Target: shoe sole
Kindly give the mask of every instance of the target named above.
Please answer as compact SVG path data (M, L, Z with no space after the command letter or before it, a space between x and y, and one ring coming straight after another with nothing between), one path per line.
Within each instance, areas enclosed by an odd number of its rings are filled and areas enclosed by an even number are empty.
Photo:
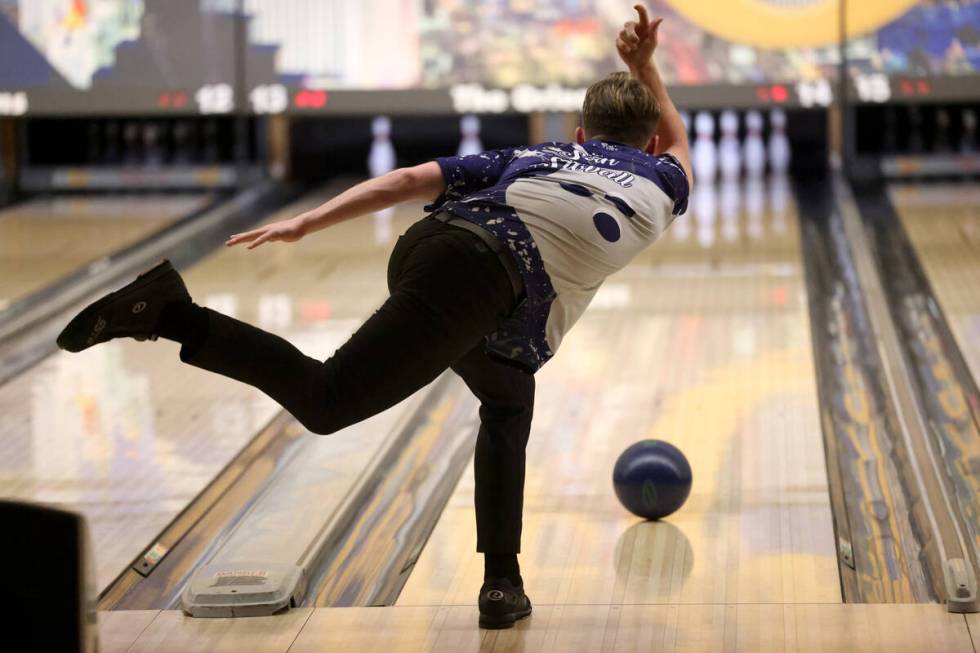
M141 290L174 270L170 262L165 260L139 277L131 283L131 287L112 292L83 309L62 331L57 338L57 344L61 349L74 353L82 351L98 343L88 344L88 336L83 342L82 346L73 348L76 333L91 334L94 330L98 315L104 308L131 293Z
M517 621L526 618L531 615L532 609L530 608L524 611L495 616L487 616L481 615L479 621L479 627L486 629L507 629L513 627Z

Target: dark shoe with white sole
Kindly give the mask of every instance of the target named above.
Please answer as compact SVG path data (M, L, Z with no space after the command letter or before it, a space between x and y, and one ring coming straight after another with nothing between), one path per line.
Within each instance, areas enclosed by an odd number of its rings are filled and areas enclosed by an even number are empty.
M485 581L479 595L480 627L488 629L500 629L511 628L517 620L523 619L531 614L532 606L522 586L515 587L508 578L492 578Z
M66 326L57 339L58 347L71 352L79 352L92 346L115 338L130 337L140 340L155 340L157 336L155 332L160 315L165 306L174 302L190 302L191 298L181 277L168 260L164 261L137 277L134 281L120 289L107 295L85 308Z

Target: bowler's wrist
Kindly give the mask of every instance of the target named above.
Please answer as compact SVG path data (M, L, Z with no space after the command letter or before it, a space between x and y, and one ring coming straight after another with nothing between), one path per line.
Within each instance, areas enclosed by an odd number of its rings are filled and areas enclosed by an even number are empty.
M317 218L316 214L312 212L306 212L297 217L297 225L299 230L302 235L306 235L315 229L315 225Z
M629 71L633 77L641 78L655 71L655 65L652 57L648 60L641 63L632 63L628 65Z

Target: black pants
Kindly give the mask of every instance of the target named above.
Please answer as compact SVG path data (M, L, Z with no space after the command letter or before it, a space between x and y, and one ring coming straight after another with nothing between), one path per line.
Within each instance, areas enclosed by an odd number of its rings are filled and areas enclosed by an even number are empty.
M475 497L479 553L519 553L522 521L525 451L531 424L535 383L531 374L487 357L482 338L496 329L497 322L512 311L517 301L509 278L499 258L476 235L427 217L411 227L397 242L388 265L389 299L324 363L306 356L284 339L214 311L208 311L209 335L196 351L181 350L181 358L187 363L254 385L281 404L309 430L326 435L385 410L420 389L451 366L480 401L481 424L475 450Z

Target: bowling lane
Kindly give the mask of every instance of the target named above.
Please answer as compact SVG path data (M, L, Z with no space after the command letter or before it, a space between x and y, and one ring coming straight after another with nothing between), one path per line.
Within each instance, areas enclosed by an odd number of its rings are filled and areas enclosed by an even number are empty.
M623 605L628 604L841 603L841 599L813 365L797 213L785 178L698 186L689 212L675 222L661 240L620 273L609 279L555 357L538 375L536 413L528 450L522 571L531 598L536 604ZM471 605L482 582L482 557L476 554L471 469L462 478L397 602L399 606ZM614 461L627 445L644 438L660 438L678 445L689 458L695 479L691 496L681 511L659 523L644 523L622 510L610 483Z
M152 344L119 339L76 355L57 353L0 388L0 496L49 502L80 511L88 517L96 554L98 588L103 589L177 515L278 411L277 405L253 388L180 364L177 345L163 340ZM223 248L183 273L195 300L284 335L312 356L326 357L386 296L385 265L393 240L421 211L413 204L392 215L349 222L294 244L275 244L253 251ZM321 189L269 218L290 217L323 201L337 190Z
M975 380L980 384L980 189L974 184L909 185L895 185L888 190L891 200L917 253L939 303Z
M212 201L213 195L199 193L120 196L111 195L91 196L58 196L38 199L20 204L0 212L0 311L13 302L100 258L148 236Z

